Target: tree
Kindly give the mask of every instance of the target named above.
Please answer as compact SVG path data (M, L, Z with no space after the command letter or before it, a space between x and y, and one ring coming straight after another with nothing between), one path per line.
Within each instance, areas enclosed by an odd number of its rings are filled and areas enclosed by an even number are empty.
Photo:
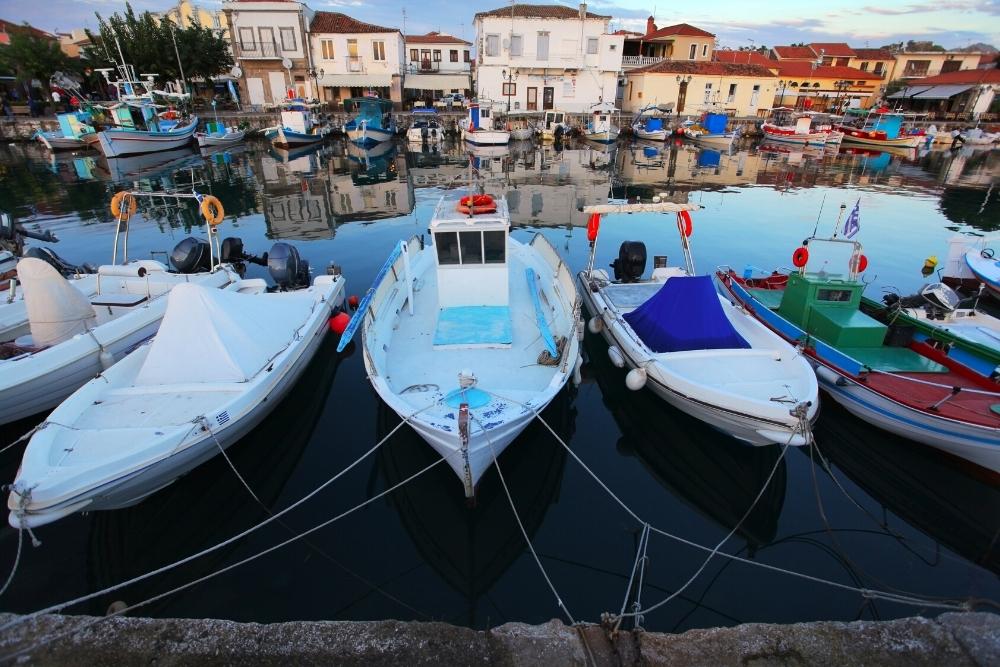
M134 66L137 74L156 73L162 80L181 79L208 79L231 69L234 63L226 41L212 30L197 24L186 28L178 26L168 19L157 18L147 11L138 16L129 3L123 14L115 13L106 19L97 13L100 32L96 35L86 31L93 45L86 50L86 58L102 67L113 67L122 56L125 62Z
M37 79L47 91L49 87L49 78L55 71L76 71L78 67L75 61L65 54L56 40L44 37L25 23L23 28L10 31L10 44L0 48L0 68L12 73L17 81L30 86L32 80Z
M943 52L947 49L928 40L924 41L918 40L908 40L906 43L905 51L910 52L928 52L926 51Z

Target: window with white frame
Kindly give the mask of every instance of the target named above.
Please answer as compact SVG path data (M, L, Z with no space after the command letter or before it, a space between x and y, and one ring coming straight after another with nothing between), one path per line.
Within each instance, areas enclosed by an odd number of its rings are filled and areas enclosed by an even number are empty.
M706 106L711 103L711 98L713 90L713 83L706 83L705 86L704 98L703 102Z
M442 52L440 49L437 49L433 50L433 61L436 62L441 62L442 58Z
M373 60L378 61L386 61L385 50L385 41L373 41Z
M730 103L734 102L737 88L737 84L733 82L729 87L727 99L727 102Z
M485 55L489 57L495 57L499 55L500 38L499 34L487 34L485 42Z
M291 27L280 27L279 31L282 48L283 51L292 51L296 50L296 46L295 29Z
M586 53L589 55L594 55L598 54L599 42L598 38L591 37L587 39L586 48Z
M523 35L511 35L510 40L510 56L523 56Z
M695 60L696 58L697 48L697 44L691 44L689 50L689 60Z
M325 60L334 60L334 39L321 39L321 46L322 58Z

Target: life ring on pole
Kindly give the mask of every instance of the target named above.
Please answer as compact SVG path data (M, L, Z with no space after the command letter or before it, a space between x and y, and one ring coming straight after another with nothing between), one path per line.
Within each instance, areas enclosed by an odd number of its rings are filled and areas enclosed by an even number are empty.
M587 239L592 243L595 241L599 233L601 218L600 214L595 212L590 215L587 226Z
M693 225L692 218L687 210L677 212L678 224L685 237L690 237L693 232Z
M225 214L223 206L220 200L216 196L208 195L201 198L200 211L210 226L215 226L222 222Z
M849 264L851 271L855 273L860 273L865 271L868 265L867 257L863 254L852 256Z
M794 251L792 258L793 265L797 268L802 268L807 264L809 257L809 253L806 247L802 246Z
M137 201L135 196L125 191L118 191L112 198L110 206L110 210L115 218L126 222L137 210Z
M476 215L496 212L497 207L495 201L491 195L482 194L462 197L459 201L457 208L458 211L464 214L469 214Z

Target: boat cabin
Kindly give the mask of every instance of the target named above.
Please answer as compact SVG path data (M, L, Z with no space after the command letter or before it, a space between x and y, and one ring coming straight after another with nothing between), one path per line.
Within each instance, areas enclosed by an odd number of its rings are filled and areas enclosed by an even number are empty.
M494 200L486 195L475 196L470 207L468 198L457 195L443 198L438 205L429 228L435 249L439 314L434 340L434 347L511 347L512 331L509 306L509 289L508 250L509 218L505 199Z
M613 104L605 103L600 103L591 107L591 113L588 125L588 132L595 133L610 131L614 126L614 114L618 111Z
M503 129L503 125L502 114L495 111L488 106L481 106L476 103L471 103L468 108L468 112L467 127L469 131L484 130L496 130Z
M369 127L380 128L389 128L391 119L392 104L391 100L374 97L361 97L359 98L351 98L344 100L345 111L349 113L356 112L356 117L352 120L355 124L364 120Z
M557 128L568 129L568 117L566 113L562 111L548 110L544 112L541 128L544 132L550 133L554 133Z

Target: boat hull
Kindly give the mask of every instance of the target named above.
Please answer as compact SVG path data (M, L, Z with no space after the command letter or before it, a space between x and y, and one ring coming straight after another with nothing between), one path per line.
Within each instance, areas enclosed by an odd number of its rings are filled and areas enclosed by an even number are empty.
M853 136L849 133L845 132L841 142L843 144L850 144L868 146L894 148L906 148L904 149L916 148L926 138L917 136L911 137L904 137L893 139L880 139L868 137Z
M639 128L633 128L633 131L636 137L640 139L645 139L649 140L662 141L666 140L669 134L668 130L664 129L659 130L649 131Z
M463 136L466 141L472 144L484 146L493 145L503 145L509 143L511 136L510 132L503 130L484 130L480 129L475 131L463 130Z
M617 139L619 135L619 130L615 129L610 129L597 132L587 132L585 135L586 139L601 143L614 143Z
M964 258L965 262L969 269L990 292L996 298L1000 299L1000 267L997 267L996 260L989 258L983 258L978 249L973 249L966 252Z
M227 132L224 136L201 134L196 134L199 147L205 147L228 146L239 142L243 140L245 135L244 131L237 131L233 132Z
M380 128L369 127L353 128L350 127L345 130L351 142L362 147L371 147L381 143L391 141L394 135L392 131Z
M295 132L283 127L279 127L271 141L275 146L284 147L289 147L302 146L314 144L321 142L325 138L326 134L322 133L311 133L307 134Z
M78 150L87 148L91 145L85 142L81 139L70 137L66 137L57 132L38 132L36 135L37 140L42 143L45 147L51 151L66 150Z
M827 143L829 136L827 133L818 132L805 134L783 133L771 129L766 125L762 127L765 140L808 146L821 146Z
M187 146L191 141L199 122L198 117L193 117L187 125L168 132L133 131L116 129L110 129L97 133L100 147L106 157L115 157L170 150Z

